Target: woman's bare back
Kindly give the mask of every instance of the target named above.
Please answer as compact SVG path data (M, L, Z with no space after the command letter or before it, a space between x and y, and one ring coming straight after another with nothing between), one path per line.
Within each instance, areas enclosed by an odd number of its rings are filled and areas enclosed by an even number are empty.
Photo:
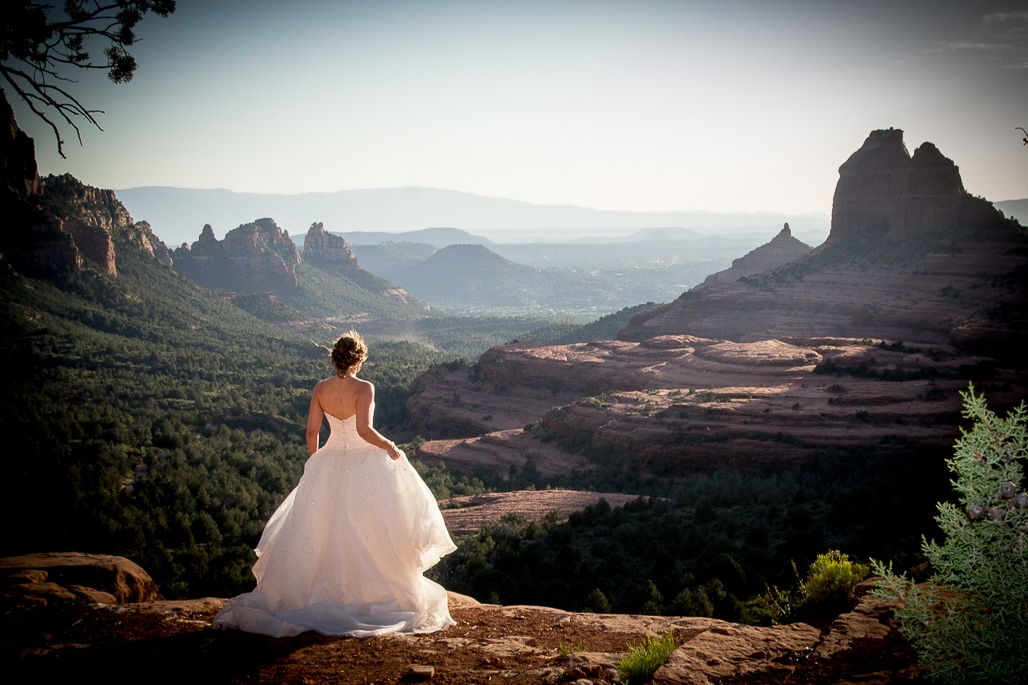
M323 412L344 421L358 412L358 398L362 391L367 392L372 383L350 376L336 377L320 381L315 387L313 399L317 401Z
M367 442L385 450L392 459L400 459L401 453L395 444L373 428L374 400L374 386L370 382L357 378L351 372L343 375L321 381L315 387L312 396L307 425L307 442L309 453L313 454L318 448L318 438L324 414L327 413L342 421L356 415L356 427L358 435Z

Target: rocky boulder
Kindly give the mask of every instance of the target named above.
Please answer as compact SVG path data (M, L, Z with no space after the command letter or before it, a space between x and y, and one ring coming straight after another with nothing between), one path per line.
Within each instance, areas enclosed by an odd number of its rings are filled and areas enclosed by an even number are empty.
M139 602L151 602L163 599L151 577L138 565L123 557L99 554L68 553L41 553L0 559L0 577L3 581L0 596L5 603L39 605L46 605L53 602L80 602L109 604Z

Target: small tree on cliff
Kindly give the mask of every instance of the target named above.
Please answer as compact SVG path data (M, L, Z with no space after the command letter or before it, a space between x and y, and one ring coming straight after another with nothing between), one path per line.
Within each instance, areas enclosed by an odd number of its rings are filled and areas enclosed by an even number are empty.
M1028 674L1028 534L1028 494L1024 493L1023 463L1028 457L1028 412L1023 402L1004 419L987 409L984 399L971 388L964 395L964 417L976 422L956 443L954 457L946 461L955 478L952 482L960 503L940 502L936 519L945 535L943 544L923 540L923 550L934 572L927 586L914 585L879 562L874 562L874 572L883 577L874 593L883 599L900 599L904 603L896 612L903 630L934 678L949 683L1021 683Z
M65 0L62 11L51 5L21 0L4 0L4 8L0 14L0 75L9 87L27 104L31 111L50 126L55 135L59 154L64 158L63 141L57 120L73 128L81 144L79 121L84 120L102 131L95 116L103 111L89 108L68 91L67 84L75 82L68 74L75 69L104 70L114 84L130 81L138 65L128 50L135 42L134 28L148 12L165 17L176 11L176 0ZM96 41L108 44L103 50L105 60L95 62L86 48L86 43Z

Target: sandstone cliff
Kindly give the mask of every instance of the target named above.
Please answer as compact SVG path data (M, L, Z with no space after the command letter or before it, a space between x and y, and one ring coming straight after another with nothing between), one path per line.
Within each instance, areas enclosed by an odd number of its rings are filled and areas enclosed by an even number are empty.
M228 232L222 241L217 240L211 225L205 225L198 240L190 246L184 245L174 251L173 255L177 269L202 286L210 288L229 290L247 294L271 291L287 291L297 287L296 269L303 259L289 235L268 218L242 225Z

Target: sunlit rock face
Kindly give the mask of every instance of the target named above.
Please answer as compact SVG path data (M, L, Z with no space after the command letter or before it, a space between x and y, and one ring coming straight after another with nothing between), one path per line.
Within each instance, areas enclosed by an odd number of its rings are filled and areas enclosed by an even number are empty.
M164 242L159 239L153 232L149 222L141 221L130 225L122 231L122 235L127 243L138 249L148 253L163 264L169 267L173 267L173 260L170 252Z
M260 219L254 222L242 225L228 232L223 240L217 240L211 225L205 225L198 240L188 247L178 247L173 256L177 269L202 286L245 293L275 292L297 288L296 267L303 261L300 253L288 234L270 219Z

